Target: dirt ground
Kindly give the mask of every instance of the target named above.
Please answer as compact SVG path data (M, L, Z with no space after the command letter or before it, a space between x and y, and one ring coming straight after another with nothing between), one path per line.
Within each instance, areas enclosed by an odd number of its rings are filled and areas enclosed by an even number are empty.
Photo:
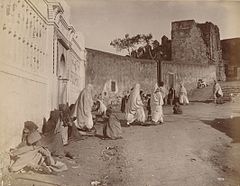
M221 185L236 186L240 185L240 146L239 142L240 108L239 103L228 103L220 105L192 102L189 106L183 106L183 115L173 115L171 106L164 106L164 124L156 126L139 126L123 127L123 139L115 140L103 140L98 137L88 137L78 142L73 142L64 148L75 156L75 160L65 159L60 159L68 165L68 170L57 175L25 174L21 174L13 175L15 179L11 184L18 186L22 185L27 186L63 185L68 186L83 186L94 185L94 180L96 185L119 186L193 186L217 186ZM102 132L102 124L96 125L99 136Z

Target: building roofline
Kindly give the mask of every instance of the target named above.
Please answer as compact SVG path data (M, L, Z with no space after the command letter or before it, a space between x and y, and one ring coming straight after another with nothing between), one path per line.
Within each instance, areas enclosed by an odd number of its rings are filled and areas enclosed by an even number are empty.
M172 24L174 23L187 22L191 22L189 21L194 22L196 21L194 19L190 19L188 20L183 20L177 21L173 21Z
M113 53L99 50L98 49L94 49L85 47L86 50L90 50L95 51L101 53L112 55L120 57L128 57L126 56L125 56Z
M223 39L220 41L224 41L235 40L240 40L240 37L236 37L234 38Z

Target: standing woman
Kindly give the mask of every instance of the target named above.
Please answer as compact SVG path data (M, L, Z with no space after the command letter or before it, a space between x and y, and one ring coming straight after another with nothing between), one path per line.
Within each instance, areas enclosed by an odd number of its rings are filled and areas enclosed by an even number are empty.
M124 113L125 113L126 104L127 102L127 97L129 96L125 95L124 96L122 99L121 104L121 112Z
M142 123L145 122L146 118L145 119L144 105L141 99L140 92L140 84L136 84L132 91L131 90L130 96L127 103L126 110L126 114L127 124L128 126L136 120L137 121Z
M162 106L164 103L162 95L162 93L161 93L159 88L157 84L156 84L153 91L151 99L151 107L152 113L151 111L152 117L152 122L153 120L154 124L158 124L158 122L163 123L163 115Z
M184 105L187 104L188 106L189 102L187 95L187 91L183 84L184 83L180 83L179 98L179 103Z
M220 85L215 79L214 82L213 89L214 103L219 103L219 100L222 100L219 98L223 97L223 93Z
M90 131L93 127L92 108L93 104L92 93L93 88L91 84L88 84L81 92L79 95L79 96L75 105L75 114L77 118L77 122L76 125L78 129Z

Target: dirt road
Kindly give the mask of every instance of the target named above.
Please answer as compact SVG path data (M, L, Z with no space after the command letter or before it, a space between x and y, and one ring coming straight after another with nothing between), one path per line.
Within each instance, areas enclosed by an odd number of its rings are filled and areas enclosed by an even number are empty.
M83 186L88 186L93 181L100 181L99 185L122 186L194 186L199 186L240 185L240 144L237 142L232 143L234 138L229 131L239 129L240 122L234 123L235 129L229 128L225 135L224 129L218 130L215 118L225 119L240 116L240 110L239 103L227 103L222 105L218 105L201 103L191 103L190 105L183 107L184 115L173 115L170 107L164 107L165 121L163 125L153 126L132 126L128 128L123 127L123 139L117 140L102 140L96 137L89 137L79 142L72 143L65 148L70 151L76 156L75 160L70 160L64 159L63 161L67 163L69 170L56 176L42 175L35 174L29 175L19 175L15 184L24 186L31 185L37 186L54 185ZM99 135L101 133L101 123L97 127ZM23 178L30 176L34 181L30 181ZM49 183L43 183L38 181L41 180L49 181ZM213 124L215 121L215 128Z

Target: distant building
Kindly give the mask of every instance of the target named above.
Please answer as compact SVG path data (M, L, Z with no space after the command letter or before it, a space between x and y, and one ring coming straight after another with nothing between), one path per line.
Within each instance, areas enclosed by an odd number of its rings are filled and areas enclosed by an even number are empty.
M225 71L227 79L228 80L240 80L240 38L230 38L232 39L227 39L221 40L222 54L223 61L225 66Z
M225 80L224 66L222 60L222 54L220 42L220 36L218 27L210 22L202 23L201 24L197 23L193 20L188 20L184 21L177 21L172 23L171 39L172 51L172 60L175 62L185 63L204 64L212 64L216 65L217 69L216 74L218 80Z
M73 26L69 22L68 8L66 3L61 4L57 1L33 0L1 0L0 5L0 38L1 42L0 51L0 81L1 85L0 102L0 149L2 150L20 142L23 125L24 121L31 120L41 127L43 119L43 117L48 117L51 110L58 107L59 104L69 102L70 104L75 102L79 93L85 87L85 71L86 55L83 36L77 32Z

